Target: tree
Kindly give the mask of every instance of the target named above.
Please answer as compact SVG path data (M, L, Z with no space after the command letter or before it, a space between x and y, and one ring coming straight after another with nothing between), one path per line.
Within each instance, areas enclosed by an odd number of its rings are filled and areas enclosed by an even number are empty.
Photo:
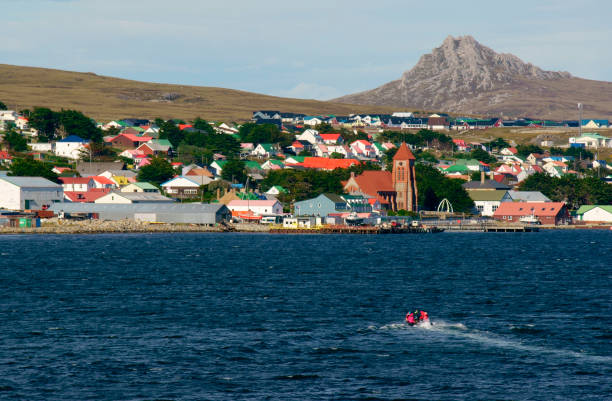
M543 149L540 147L536 145L531 144L523 145L521 144L516 147L517 149L517 155L525 157L532 153L540 154L543 153Z
M236 159L228 160L223 167L221 177L226 180L231 182L246 183L247 175L244 161Z
M30 113L29 124L30 126L38 131L40 137L44 140L53 140L55 137L56 131L59 125L59 119L58 114L47 108L37 107Z
M469 212L473 206L473 202L465 190L461 185L463 180L451 179L446 177L436 169L430 166L421 164L415 164L417 186L419 197L419 204L427 210L435 210L440 200L447 198L451 203L455 211L464 212Z
M476 148L472 150L470 154L471 158L475 159L481 162L489 164L489 163L493 163L497 161L497 159L481 148Z
M206 120L202 119L198 116L193 122L192 124L194 129L200 130L208 133L211 134L215 133L214 129Z
M0 102L0 110L7 110L7 108L6 104L1 101Z
M334 131L333 126L327 123L322 123L314 127L320 133L329 133Z
M308 150L302 150L299 154L299 156L305 156L310 157L308 156L313 156L312 152Z
M167 139L171 142L172 146L176 149L184 138L184 133L171 120L162 123L160 127L159 134L159 139Z
M494 149L501 150L501 149L510 147L510 144L504 139L500 137L499 137L494 140L488 143L484 143L485 147L486 145L490 150Z
M289 146L293 141L294 137L291 135L283 134L275 124L265 124L245 123L239 127L239 135L242 142L250 142L255 144L266 143L279 143L282 147Z
M30 159L15 159L11 165L9 176L18 176L41 177L48 179L52 181L57 182L58 175L54 173L50 167L41 162Z
M11 150L19 152L26 151L27 149L27 140L20 134L12 130L4 135L4 141L8 146Z
M151 163L139 169L138 178L139 181L150 182L158 186L162 183L174 177L176 173L168 161L159 157L151 159Z
M612 186L591 175L583 178L579 178L573 175L565 175L559 178L550 176L544 173L536 173L521 182L520 189L528 191L540 191L552 200L559 202L566 202L569 208L577 209L580 206L586 204L612 204Z
M89 139L94 142L102 142L102 134L100 129L96 125L94 121L79 111L73 110L63 110L55 114L57 114L59 125L68 135L76 135L84 139Z
M332 152L330 156L331 159L343 159L345 158L344 154L337 152Z

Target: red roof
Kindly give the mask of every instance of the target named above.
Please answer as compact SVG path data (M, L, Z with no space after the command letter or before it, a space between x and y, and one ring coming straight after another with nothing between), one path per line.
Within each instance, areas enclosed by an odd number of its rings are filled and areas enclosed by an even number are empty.
M150 141L153 137L143 136L138 136L133 134L129 134L123 133L118 135L110 140L111 142L114 141L121 136L126 138L133 142L146 142Z
M92 189L86 192L72 191L64 191L64 195L72 202L76 202L91 203L110 192L110 189Z
M393 160L415 160L415 157L407 146L405 142L403 142L400 146L397 152L393 158Z
M193 125L189 124L179 124L178 127L181 130L183 130L187 128L193 128Z
M392 175L390 171L371 170L367 170L358 176L352 177L357 184L361 192L371 196L378 197L378 192L391 192L395 191L392 181ZM379 199L382 203L385 199ZM347 181L342 183L346 185Z
M329 133L325 134L320 134L320 137L325 141L338 141L338 139L342 136L338 133Z
M302 144L298 141L294 141L292 144L292 147L297 148L304 148L304 145Z
M355 159L332 159L320 157L305 157L304 161L302 165L307 168L316 168L328 170L332 170L338 168L348 168L352 166L361 163Z
M63 183L61 184L88 184L91 178L92 177L60 177L57 179Z
M8 152L4 151L0 151L0 159L3 159L8 160L12 159L12 156L9 155Z
M493 215L494 217L507 216L522 216L535 215L536 217L557 216L563 209L566 203L562 202L542 202L538 203L530 202L502 202Z
M104 185L110 185L114 186L117 184L104 176L93 176L89 178L91 178L98 183Z

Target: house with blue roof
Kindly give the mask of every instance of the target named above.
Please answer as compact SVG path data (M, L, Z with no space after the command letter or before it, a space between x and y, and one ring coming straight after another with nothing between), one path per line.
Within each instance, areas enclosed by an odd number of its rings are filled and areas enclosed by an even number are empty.
M581 126L584 128L596 129L601 128L608 128L609 126L609 121L607 120L592 120L594 119L588 120L583 120L585 119L581 120Z
M53 149L54 154L61 157L65 157L70 159L77 160L83 158L83 155L86 154L88 148L89 140L86 140L75 135L71 135L59 141L54 144Z

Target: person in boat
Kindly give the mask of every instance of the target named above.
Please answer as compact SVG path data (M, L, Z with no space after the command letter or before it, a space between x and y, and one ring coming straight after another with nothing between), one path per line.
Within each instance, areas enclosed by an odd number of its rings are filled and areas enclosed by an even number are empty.
M415 312L409 312L406 316L406 322L410 325L415 325L421 322L425 322L425 321L429 320L427 312L418 310L413 311Z

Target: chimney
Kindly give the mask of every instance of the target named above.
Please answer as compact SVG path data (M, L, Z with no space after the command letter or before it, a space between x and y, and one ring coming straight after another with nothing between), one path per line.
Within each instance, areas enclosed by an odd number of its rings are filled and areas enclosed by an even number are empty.
M481 171L481 177L480 181L483 186L485 182L485 172L483 171Z
M216 196L217 200L219 200L221 196L220 197L221 188L217 188L217 189L216 193L217 192Z
M494 180L494 171L491 171L489 172L490 180Z

